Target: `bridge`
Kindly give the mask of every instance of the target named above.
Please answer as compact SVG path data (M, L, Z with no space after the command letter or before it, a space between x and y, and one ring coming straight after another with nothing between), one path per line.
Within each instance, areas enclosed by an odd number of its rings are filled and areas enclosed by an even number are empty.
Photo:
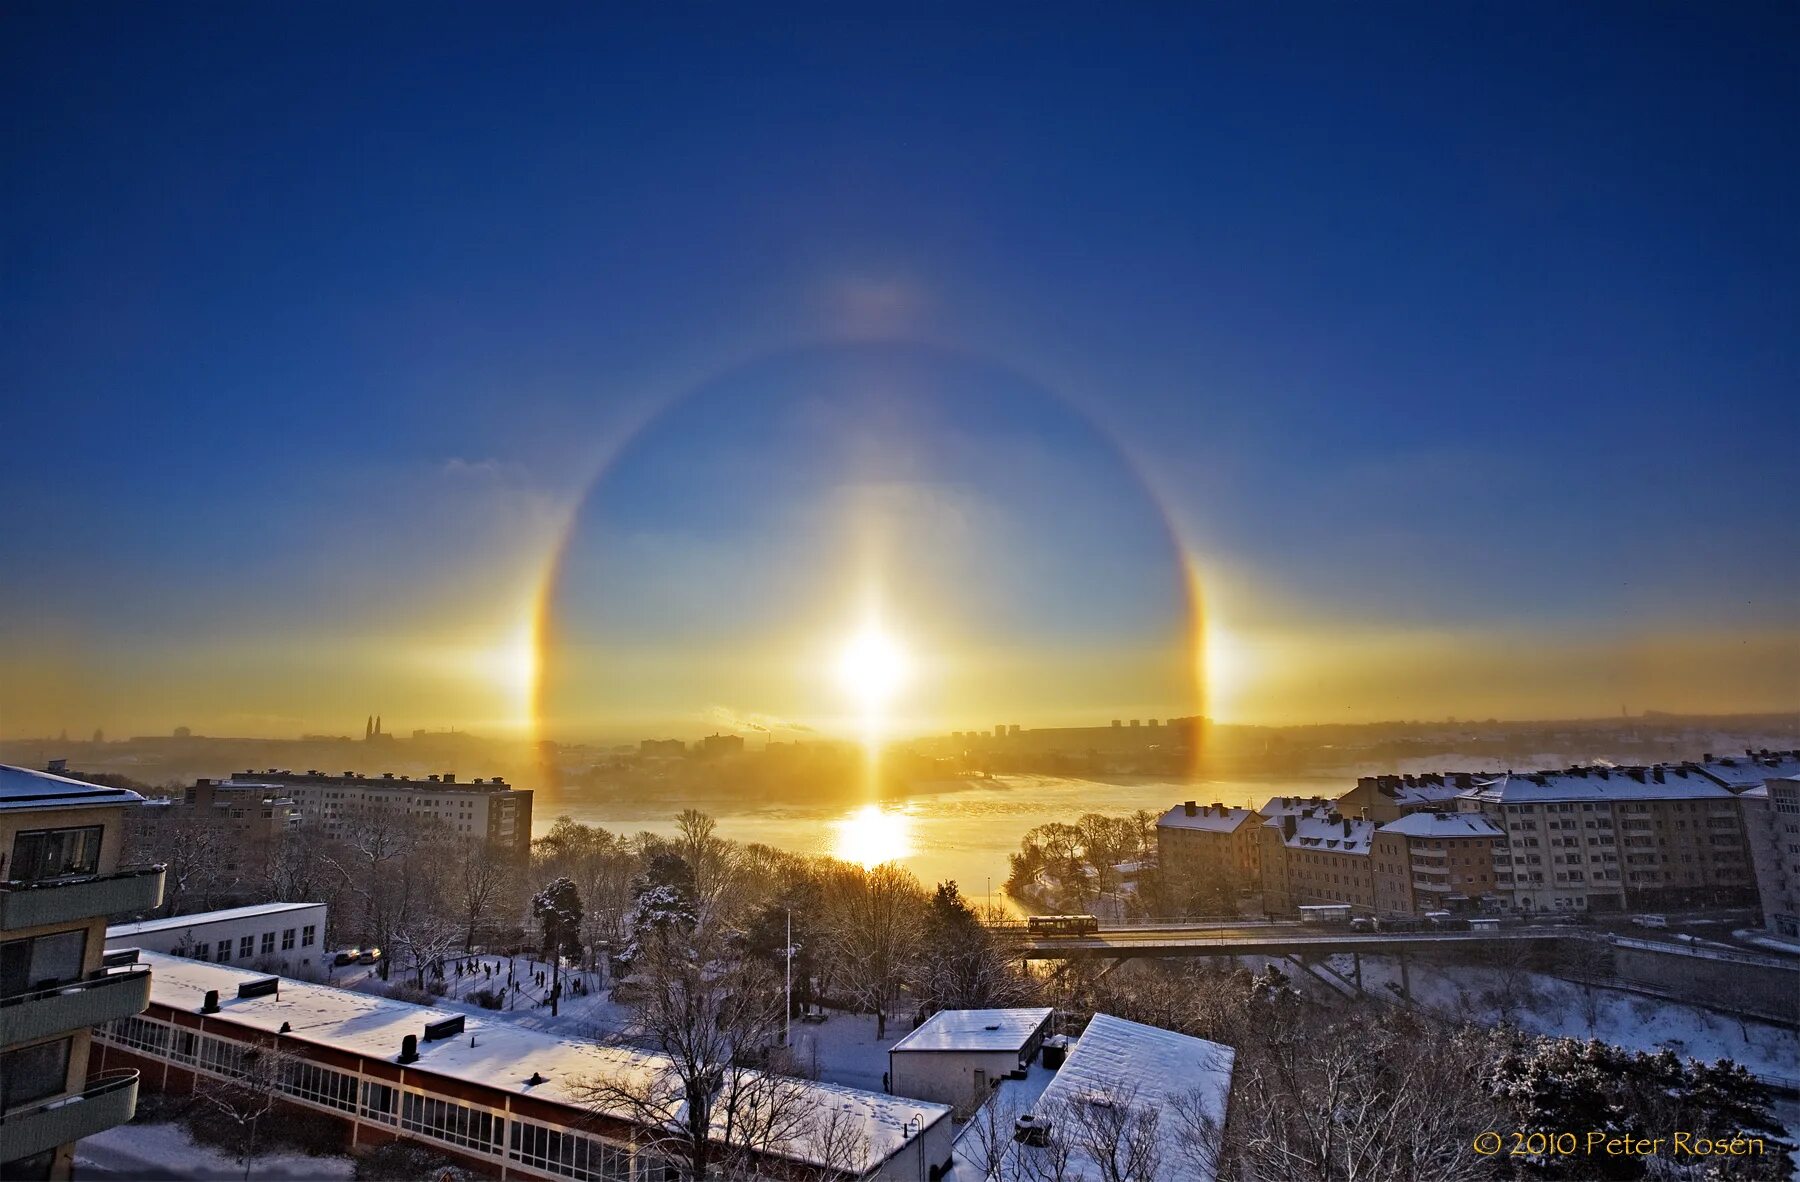
M1591 938L1590 934L1569 927L1548 925L1504 928L1494 931L1433 930L1408 932L1387 931L1365 932L1294 922L1151 924L1109 927L1087 935L1049 935L1030 932L1023 924L998 926L995 931L1025 960L1053 960L1086 957L1121 959L1142 957L1269 955L1283 957L1293 954L1327 955L1340 952L1395 953L1429 947L1462 946L1550 946L1574 938Z

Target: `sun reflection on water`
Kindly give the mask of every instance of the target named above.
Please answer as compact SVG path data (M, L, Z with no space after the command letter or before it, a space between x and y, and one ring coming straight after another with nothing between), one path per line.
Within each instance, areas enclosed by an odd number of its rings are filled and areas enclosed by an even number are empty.
M911 816L899 809L886 809L870 803L855 810L846 816L831 823L834 831L831 857L868 868L909 857L913 853Z

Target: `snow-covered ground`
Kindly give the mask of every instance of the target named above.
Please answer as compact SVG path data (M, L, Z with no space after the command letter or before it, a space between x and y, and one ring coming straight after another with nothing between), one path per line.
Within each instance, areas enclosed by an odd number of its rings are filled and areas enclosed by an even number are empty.
M1682 1056L1711 1060L1729 1057L1759 1075L1800 1078L1800 1032L1718 1013L1698 1007L1602 988L1591 989L1542 974L1460 966L1429 965L1413 961L1407 965L1413 1000L1445 1015L1485 1023L1509 1020L1522 1028L1549 1035L1599 1039L1640 1051L1671 1050ZM1364 991L1397 998L1401 975L1396 960L1364 955L1362 967ZM1330 968L1348 980L1353 976L1350 956L1330 957Z
M213 1147L197 1144L179 1124L125 1124L77 1142L75 1153L76 1175L83 1179L115 1179L133 1182L237 1182L244 1177L244 1168L228 1154ZM324 1182L354 1177L354 1164L348 1157L314 1157L290 1152L257 1158L251 1172L252 1182Z

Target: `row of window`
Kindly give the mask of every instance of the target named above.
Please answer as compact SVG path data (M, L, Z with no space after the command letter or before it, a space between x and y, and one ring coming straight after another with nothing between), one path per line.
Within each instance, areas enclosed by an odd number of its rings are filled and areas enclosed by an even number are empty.
M270 931L257 936L251 935L240 936L237 941L237 958L247 960L259 954L264 956L273 955L276 949L276 932ZM214 945L209 941L198 941L187 954L198 961L215 959ZM316 925L304 925L298 931L299 947L312 947L317 941ZM216 961L224 964L232 960L232 939L226 938L217 942ZM296 929L286 929L280 932L280 947L282 951L294 950L296 942Z
M504 1156L529 1167L584 1182L674 1182L679 1174L669 1163L643 1152L634 1157L631 1148L580 1133L358 1077L312 1061L299 1060L287 1067L280 1089L294 1099L387 1125L395 1125L411 1134L490 1156ZM254 1048L143 1017L120 1019L96 1031L102 1040L157 1058L227 1077L243 1074Z

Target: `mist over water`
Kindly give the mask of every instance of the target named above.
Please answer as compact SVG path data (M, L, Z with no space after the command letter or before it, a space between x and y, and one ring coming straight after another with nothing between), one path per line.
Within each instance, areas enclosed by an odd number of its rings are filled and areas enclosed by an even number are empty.
M895 860L927 884L954 879L968 898L981 899L992 890L996 899L1009 868L1008 857L1028 830L1051 821L1073 822L1085 812L1124 815L1142 809L1158 814L1187 799L1238 806L1259 805L1274 795L1337 795L1349 786L1343 777L1246 779L1191 782L1160 780L1105 781L1024 775L965 781L966 787L903 794L866 806L778 804L735 810L720 800L628 803L609 801L581 802L582 789L566 789L560 814L616 832L672 834L675 813L692 806L715 816L722 837L812 856L833 856L860 861ZM546 832L556 817L545 815L534 818L537 835Z

